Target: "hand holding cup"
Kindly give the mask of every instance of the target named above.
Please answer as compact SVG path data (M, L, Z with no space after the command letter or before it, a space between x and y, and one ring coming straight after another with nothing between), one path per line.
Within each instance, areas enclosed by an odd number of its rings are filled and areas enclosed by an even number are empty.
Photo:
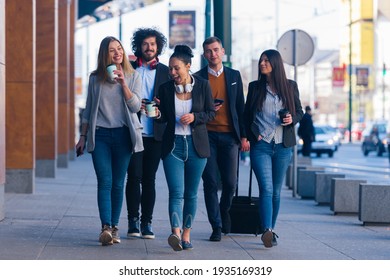
M114 73L114 70L117 70L117 66L115 64L111 64L109 65L108 65L106 69L107 69L107 72L111 80L116 80L114 79L118 78L118 75Z
M153 118L157 117L158 115L156 104L154 101L148 101L150 102L145 102L145 110L148 117Z
M282 109L278 112L281 123L282 127L283 126L287 125L291 123L289 119L287 118L291 117L290 113L287 108L286 110L285 108L283 109Z

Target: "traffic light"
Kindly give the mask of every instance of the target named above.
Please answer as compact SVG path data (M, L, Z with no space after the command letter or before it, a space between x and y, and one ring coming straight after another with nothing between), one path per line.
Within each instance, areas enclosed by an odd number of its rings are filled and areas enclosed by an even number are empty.
M386 66L385 62L384 64L383 62L383 73L382 71L383 76L385 76L387 71Z

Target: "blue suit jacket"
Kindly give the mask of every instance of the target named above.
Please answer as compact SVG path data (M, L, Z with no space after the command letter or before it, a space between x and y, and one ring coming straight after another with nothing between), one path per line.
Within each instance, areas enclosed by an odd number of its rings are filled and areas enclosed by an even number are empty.
M227 91L227 97L229 100L229 107L231 118L231 122L234 129L234 135L238 143L241 143L241 138L246 138L246 134L243 115L245 105L243 89L243 85L241 77L240 72L231 68L224 66L225 79L225 83ZM208 65L194 74L208 80Z

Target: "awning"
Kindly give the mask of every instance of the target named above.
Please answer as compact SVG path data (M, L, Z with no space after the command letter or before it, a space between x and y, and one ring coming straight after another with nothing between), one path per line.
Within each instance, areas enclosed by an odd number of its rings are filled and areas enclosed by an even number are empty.
M82 18L84 16L88 15L92 15L96 8L97 8L105 4L106 3L112 1L110 0L79 0L78 3L78 19Z

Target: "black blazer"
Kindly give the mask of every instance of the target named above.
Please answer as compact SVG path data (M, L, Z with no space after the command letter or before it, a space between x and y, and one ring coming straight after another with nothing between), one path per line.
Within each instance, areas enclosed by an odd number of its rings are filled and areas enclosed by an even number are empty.
M254 122L256 117L258 100L260 91L260 81L256 80L249 83L248 88L248 93L246 102L244 115L246 131L249 140L257 142L257 135L253 132L257 130L251 128L256 125ZM296 145L295 125L302 119L303 113L301 103L299 97L299 92L298 87L296 82L292 80L288 80L289 82L289 86L292 87L294 95L295 113L296 114L292 114L293 119L293 123L287 126L283 126L283 145L286 147L291 147Z
M214 119L215 115L213 100L211 92L211 88L208 81L193 75L195 82L192 92L192 104L191 113L194 113L195 118L194 122L190 124L191 128L192 137L195 149L199 157L205 158L210 156L210 149L207 130L206 123ZM156 120L159 122L166 123L166 128L163 135L162 158L165 158L173 149L175 137L175 124L176 120L175 113L175 92L174 81L172 80L161 85L159 89L161 118Z
M225 79L225 83L227 91L227 96L229 100L229 107L231 118L231 122L233 126L234 130L234 135L238 143L241 143L241 138L246 138L246 134L243 115L245 105L243 89L243 85L241 77L240 72L231 68L224 66ZM194 74L208 80L208 65Z
M159 98L158 91L160 85L170 80L169 71L169 67L161 63L157 63L156 68L156 76L154 82L154 90L153 97L155 97ZM162 141L163 134L165 129L165 124L159 123L154 120L153 125L153 131L154 139L157 141ZM136 62L137 61L132 61L131 63L135 70L138 66ZM140 119L140 111L138 115Z

